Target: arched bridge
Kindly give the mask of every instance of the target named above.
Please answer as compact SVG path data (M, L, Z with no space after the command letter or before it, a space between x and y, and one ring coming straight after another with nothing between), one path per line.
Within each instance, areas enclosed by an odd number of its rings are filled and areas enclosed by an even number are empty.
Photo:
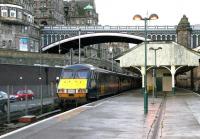
M42 38L41 36L42 47L48 46L56 42L79 35L79 30L81 35L87 34L100 33L115 33L132 34L132 35L144 37L144 26L99 26L101 25L93 26L69 26L58 25L54 26L45 26L42 30ZM161 41L162 40L169 40L177 42L176 30L177 26L148 26L147 31L148 29L148 37L149 39ZM192 30L191 35L191 42L192 46L190 47L194 48L199 45L200 45L200 25L191 25Z
M44 52L53 53L65 53L69 51L71 49L69 48L78 49L79 47L79 39L80 41L81 47L82 47L95 44L111 42L122 42L138 44L144 41L144 39L145 38L132 35L119 33L94 33L90 34L86 34L69 38L61 40L57 42L51 44L47 46L42 48L43 53Z

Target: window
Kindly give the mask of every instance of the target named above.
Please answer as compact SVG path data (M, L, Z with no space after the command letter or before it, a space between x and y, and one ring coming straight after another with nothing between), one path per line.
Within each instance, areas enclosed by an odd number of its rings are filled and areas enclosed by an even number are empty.
M165 35L162 35L162 39L163 41L167 39L166 38Z
M196 43L197 39L196 35L193 35L192 39L193 37L193 48L194 48L198 45Z
M174 35L172 35L172 40L175 41L176 41L176 36Z
M16 18L16 10L10 10L10 17Z
M170 37L170 35L167 35L167 40L171 40Z
M8 43L8 47L11 48L12 48L12 40L9 40Z
M33 40L30 40L30 51L32 52L36 51L34 49L34 44Z
M74 78L74 72L71 70L65 70L62 72L62 76L60 77L65 78Z
M18 18L18 19L22 19L22 12L20 11L18 11L18 16L17 14Z
M155 42L156 38L156 35L153 35L152 37L152 41L153 39Z
M8 12L7 7L1 7L1 16L4 17L8 17Z
M161 36L159 35L157 35L157 40L160 41L161 40Z
M77 71L76 76L75 74L75 78L87 78L88 76L88 71L84 70L80 71Z
M4 49L6 45L6 41L4 39L2 42L2 46Z

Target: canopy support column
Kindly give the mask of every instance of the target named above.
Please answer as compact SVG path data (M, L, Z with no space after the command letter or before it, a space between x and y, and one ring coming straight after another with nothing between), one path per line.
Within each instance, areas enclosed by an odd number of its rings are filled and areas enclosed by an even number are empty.
M172 93L175 94L175 74L176 70L174 65L171 65L171 69L172 81Z

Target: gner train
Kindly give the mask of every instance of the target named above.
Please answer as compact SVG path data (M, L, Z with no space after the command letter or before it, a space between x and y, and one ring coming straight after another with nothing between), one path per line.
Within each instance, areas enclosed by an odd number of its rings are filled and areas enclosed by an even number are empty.
M73 100L78 100L83 99L87 101L91 100L92 99L97 99L100 97L107 95L114 94L134 88L138 87L141 84L137 81L140 79L130 76L113 72L93 66L94 65L84 64L76 64L74 65L64 67L59 81L57 94L60 100L61 104L62 107L65 102L70 102Z

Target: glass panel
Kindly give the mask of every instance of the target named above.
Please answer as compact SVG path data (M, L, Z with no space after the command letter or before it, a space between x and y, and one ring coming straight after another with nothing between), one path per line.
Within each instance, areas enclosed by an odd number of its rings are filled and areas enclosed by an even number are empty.
M61 79L62 78L73 78L74 76L74 72L71 70L64 70L62 73Z
M84 70L80 71L77 71L75 78L87 78L88 76L88 71Z

